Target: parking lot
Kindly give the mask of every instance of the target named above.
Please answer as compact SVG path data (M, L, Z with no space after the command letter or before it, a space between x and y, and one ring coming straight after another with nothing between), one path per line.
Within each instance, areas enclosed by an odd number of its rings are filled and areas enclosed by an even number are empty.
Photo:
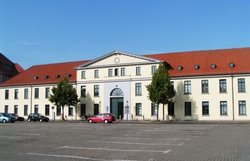
M3 161L62 161L77 160L100 161L192 161L250 161L250 124L148 124L124 123L102 124L92 124L80 122L51 122L47 123L33 122L18 122L13 124L0 124L0 160Z

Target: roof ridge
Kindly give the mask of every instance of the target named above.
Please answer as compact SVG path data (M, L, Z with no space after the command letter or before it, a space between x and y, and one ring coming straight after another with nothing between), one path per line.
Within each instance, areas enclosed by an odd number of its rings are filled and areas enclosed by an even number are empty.
M153 55L157 55L172 54L177 54L182 53L180 54L189 53L194 53L207 52L222 51L235 50L250 49L250 47L239 47L237 48L232 48L216 49L207 49L201 50L203 49L199 50L194 50L182 51L166 52L162 53L158 53L144 54L143 56Z

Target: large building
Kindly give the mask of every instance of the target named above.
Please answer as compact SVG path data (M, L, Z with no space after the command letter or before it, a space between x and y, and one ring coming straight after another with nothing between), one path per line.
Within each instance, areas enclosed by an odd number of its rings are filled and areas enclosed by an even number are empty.
M4 83L0 84L0 112L14 112L20 115L26 116L32 112L38 112L48 116L52 119L60 119L62 111L61 107L56 107L47 100L52 87L63 77L67 76L76 89L81 102L75 107L66 107L64 112L68 119L79 119L86 114L94 114L106 112L111 112L115 114L118 119L131 120L155 120L157 111L156 105L149 100L146 86L151 82L153 74L161 63L166 64L173 84L176 92L174 102L165 107L163 114L162 104L159 109L159 119L168 119L168 116L173 116L179 120L250 120L249 111L250 113L250 48L239 48L235 49L228 49L199 51L153 54L141 56L115 51L90 61L71 62L42 65L35 65Z
M1 53L0 54L0 83L5 81L9 79L14 76L23 71L23 68L19 65L14 63L7 58Z

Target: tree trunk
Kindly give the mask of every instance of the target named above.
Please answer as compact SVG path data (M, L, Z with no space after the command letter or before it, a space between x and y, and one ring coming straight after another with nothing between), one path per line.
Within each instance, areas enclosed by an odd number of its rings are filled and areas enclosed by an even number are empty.
M159 104L157 102L157 122L159 119Z
M163 120L165 120L165 116L164 118L165 115L165 112L164 105L163 103Z
M62 106L62 120L66 120L64 118L64 106Z

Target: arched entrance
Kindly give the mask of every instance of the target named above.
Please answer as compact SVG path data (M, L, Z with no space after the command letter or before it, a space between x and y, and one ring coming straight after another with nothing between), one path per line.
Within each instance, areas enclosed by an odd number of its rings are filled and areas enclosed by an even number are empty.
M123 119L124 115L124 107L123 109L124 105L123 92L120 88L116 88L112 90L110 94L110 112L114 114L117 120L118 119Z

